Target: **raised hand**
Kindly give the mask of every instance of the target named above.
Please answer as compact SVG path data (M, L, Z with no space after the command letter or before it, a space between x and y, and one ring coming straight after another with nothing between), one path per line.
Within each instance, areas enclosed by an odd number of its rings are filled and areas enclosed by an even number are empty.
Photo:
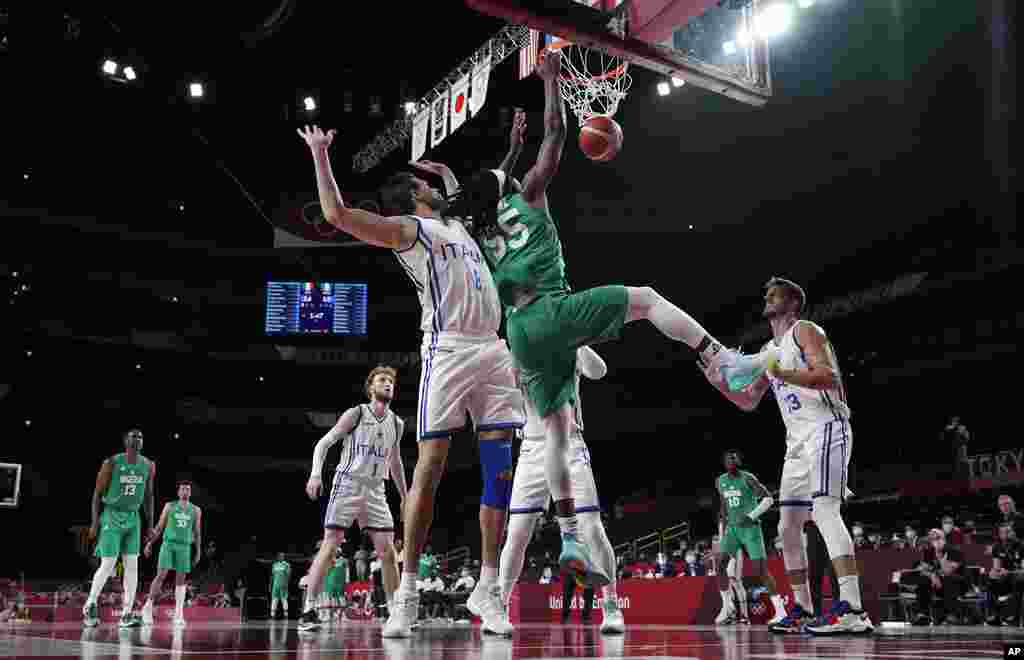
M452 170L445 164L427 160L419 160L417 161L410 161L410 165L417 169L442 177L452 172Z
M310 126L306 125L303 129L296 129L299 135L311 149L329 148L336 134L336 130L332 129L325 133L316 125Z
M524 142L527 125L525 111L520 108L516 108L513 120L510 138L510 145L514 148L521 148Z
M536 72L539 77L545 81L553 79L559 74L561 66L561 52L557 50L547 51L542 53L542 58L536 68Z

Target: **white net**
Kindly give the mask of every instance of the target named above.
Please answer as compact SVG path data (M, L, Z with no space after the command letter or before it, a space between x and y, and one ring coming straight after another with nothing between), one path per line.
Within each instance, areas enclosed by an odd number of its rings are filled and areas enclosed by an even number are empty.
M576 116L580 126L595 115L612 116L616 113L620 102L626 97L631 85L631 78L628 71L629 63L618 57L607 54L599 50L563 42L558 48L562 56L562 70L559 80L561 95Z

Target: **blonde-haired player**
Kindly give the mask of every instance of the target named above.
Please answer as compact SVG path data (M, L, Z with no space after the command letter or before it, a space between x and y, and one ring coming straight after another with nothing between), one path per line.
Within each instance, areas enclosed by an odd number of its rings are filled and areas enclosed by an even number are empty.
M765 284L763 317L770 322L773 338L760 353L768 356L768 370L742 391L733 391L710 369L704 369L711 383L742 410L753 411L770 388L773 392L786 427L786 451L779 496L780 513L779 532L782 539L784 564L797 602L784 620L771 628L773 632L798 634L806 631L819 635L871 633L874 627L863 608L853 542L839 510L843 499L848 496L847 473L852 447L849 405L836 355L822 327L800 318L807 302L804 290L792 280L774 277ZM807 581L807 557L802 535L807 518L812 518L825 540L840 586L840 593L830 612L815 624L810 613L814 610Z
M327 569L333 564L338 546L344 541L344 532L355 521L359 522L361 530L368 533L382 562L382 576L389 605L398 586L398 572L394 542L394 521L387 501L384 480L390 476L394 481L404 510L407 489L399 442L404 434L404 421L390 410L397 373L392 367L379 366L370 371L364 389L371 402L346 409L332 429L319 440L315 447L311 473L305 490L313 501L320 495L322 486L321 477L327 451L340 440L344 440L341 455L335 475L324 523L324 539L308 573L306 603L299 624L299 630L310 630L319 626L316 607Z
M576 393L574 400L569 459L572 495L576 503L576 513L581 536L593 551L595 561L610 581L604 588L602 633L624 633L623 614L618 605L615 580L616 566L614 551L603 526L597 489L590 461L589 450L583 437L582 407L579 391L580 375L592 380L600 380L608 372L605 362L592 348L585 346L577 349ZM527 422L513 481L507 541L501 553L500 576L506 607L513 588L521 576L527 547L537 521L549 506L551 495L546 476L545 450L547 441L545 423L525 396Z

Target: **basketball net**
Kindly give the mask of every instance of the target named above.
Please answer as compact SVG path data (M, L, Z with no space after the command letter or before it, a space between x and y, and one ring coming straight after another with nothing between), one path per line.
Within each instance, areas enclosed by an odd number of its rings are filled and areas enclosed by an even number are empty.
M629 63L620 57L611 55L597 49L579 45L554 36L546 51L561 51L561 73L559 77L559 88L562 96L576 116L581 127L592 117L596 115L611 117L616 113L620 102L626 97L632 82L628 71ZM612 31L622 38L625 33L624 23L611 26Z

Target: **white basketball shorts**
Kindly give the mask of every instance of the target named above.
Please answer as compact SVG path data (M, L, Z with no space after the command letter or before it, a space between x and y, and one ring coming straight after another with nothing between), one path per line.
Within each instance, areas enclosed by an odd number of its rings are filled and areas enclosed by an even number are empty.
M547 483L545 465L545 443L543 439L528 439L522 442L514 476L509 514L543 513L547 510L550 500L550 492ZM575 502L576 513L601 512L597 489L591 466L589 451L585 442L580 435L572 437L569 450L570 454L569 463L572 495Z
M795 438L789 438L789 446L783 468L780 490L780 506L794 506L811 508L813 499L817 497L830 496L844 499L851 494L847 486L849 465L852 448L852 433L848 419L841 418L807 427Z
M465 428L467 413L476 431L521 428L525 422L523 397L514 380L512 355L503 339L495 338L452 340L448 338L438 342L436 334L425 341L422 351L423 359L419 395L417 434L418 440L449 437L454 432Z
M367 479L336 473L324 521L324 529L346 530L357 520L362 531L394 531L394 523L386 497L383 479Z

